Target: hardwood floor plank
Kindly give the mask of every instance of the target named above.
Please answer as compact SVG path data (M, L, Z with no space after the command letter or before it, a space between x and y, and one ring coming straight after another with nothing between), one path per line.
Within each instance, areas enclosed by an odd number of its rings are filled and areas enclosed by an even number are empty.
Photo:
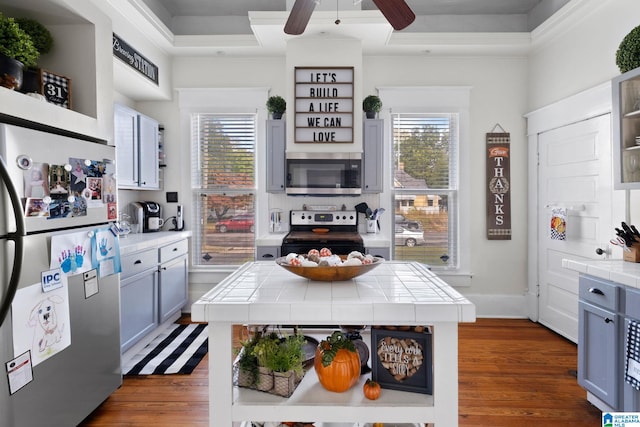
M538 427L542 425L556 425L566 427L601 426L601 412L586 401L586 392L578 386L575 374L577 367L577 350L576 345L538 324L522 319L479 319L476 323L459 325L459 427ZM189 375L160 375L124 377L124 384L82 423L80 427L155 427L208 426L208 357ZM239 328L234 335L236 346L243 335Z

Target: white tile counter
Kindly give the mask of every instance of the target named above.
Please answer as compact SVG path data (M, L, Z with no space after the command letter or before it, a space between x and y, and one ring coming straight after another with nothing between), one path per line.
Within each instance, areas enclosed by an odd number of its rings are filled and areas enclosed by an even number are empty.
M160 247L182 239L191 237L192 233L191 231L160 231L156 232L127 234L124 238L122 235L119 239L120 251L121 256L147 249Z
M585 274L619 283L634 288L640 288L640 263L634 263L621 260L583 260L577 261L575 260L563 259L562 264L563 268Z
M260 261L245 264L192 305L192 320L209 322L209 341L211 350L209 356L209 399L210 427L231 427L235 423L245 421L280 421L284 420L344 422L434 423L436 427L454 427L458 425L458 322L475 322L475 306L420 263L388 261L360 277L340 282L318 282L298 277L270 261ZM369 374L362 376L359 383L346 392L338 394L324 390L319 386L314 372L309 372L295 393L289 399L246 389L233 388L232 379L232 324L302 324L306 325L349 324L429 325L433 327L433 396L386 389L379 401L369 401L362 395L362 385Z

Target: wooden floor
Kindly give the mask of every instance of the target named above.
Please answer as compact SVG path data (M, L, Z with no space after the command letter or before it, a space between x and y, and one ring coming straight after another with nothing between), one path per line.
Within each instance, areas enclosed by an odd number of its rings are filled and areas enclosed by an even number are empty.
M601 412L586 401L586 393L576 382L577 357L575 345L538 324L525 320L478 319L476 323L459 325L459 427L527 427L532 426L595 427L601 425ZM111 396L90 416L82 423L82 427L152 427L208 426L208 361L206 357L191 375L166 375L126 377L123 386Z

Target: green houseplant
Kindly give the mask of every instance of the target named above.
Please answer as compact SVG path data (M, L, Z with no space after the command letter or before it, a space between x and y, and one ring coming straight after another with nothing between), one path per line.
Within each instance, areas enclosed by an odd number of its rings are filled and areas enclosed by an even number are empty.
M35 47L38 51L40 55L44 55L50 51L54 43L52 35L46 27L36 20L28 18L15 18L15 21L20 27L24 31L29 35ZM20 91L24 93L40 92L40 73L38 68L34 67L25 67L23 74L23 82Z
M285 99L277 95L269 97L266 103L266 106L269 112L272 113L273 119L281 119L283 114L286 110L286 103Z
M616 52L616 63L619 68L621 73L624 73L640 66L640 26L637 26L624 37Z
M365 97L363 101L363 110L366 114L366 117L370 119L375 118L377 113L381 110L382 106L381 100L378 96L374 95L370 95Z
M23 73L23 68L37 65L36 64L39 54L30 37L18 24L13 18L7 17L0 13L0 86L6 87L12 89L19 89L22 83Z

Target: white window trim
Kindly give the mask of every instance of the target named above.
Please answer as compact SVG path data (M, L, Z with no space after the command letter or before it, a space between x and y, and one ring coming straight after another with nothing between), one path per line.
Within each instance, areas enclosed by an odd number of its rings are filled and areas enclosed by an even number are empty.
M457 243L459 250L459 265L457 270L442 271L442 276L471 276L471 263L470 238L471 208L470 143L469 139L470 131L470 110L471 86L435 86L433 87L378 87L378 93L383 103L383 110L380 114L386 123L392 123L391 115L396 112L401 113L457 113L459 117L459 147L458 200L459 204ZM387 184L386 192L389 206L393 207L392 197L393 191L390 187L393 182L392 176L393 170L392 150L393 140L391 126L387 126L385 137L386 153L389 153L384 179Z
M258 147L265 147L266 141L266 129L265 125L268 115L265 104L269 94L269 88L258 87L256 88L180 88L176 89L180 114L180 133L185 149L180 150L181 156L180 163L182 170L191 171L191 114L196 113L219 114L231 113L256 114L256 186L255 211L259 212L269 206L265 187L265 179L258 179L266 174L266 151ZM188 180L182 180L183 203L187 212L191 212L191 223L188 227L195 233L198 211L194 207L192 201L191 172ZM217 271L227 273L234 271L238 266L213 265L209 266L193 265L189 271ZM260 233L258 221L256 221L256 237Z

